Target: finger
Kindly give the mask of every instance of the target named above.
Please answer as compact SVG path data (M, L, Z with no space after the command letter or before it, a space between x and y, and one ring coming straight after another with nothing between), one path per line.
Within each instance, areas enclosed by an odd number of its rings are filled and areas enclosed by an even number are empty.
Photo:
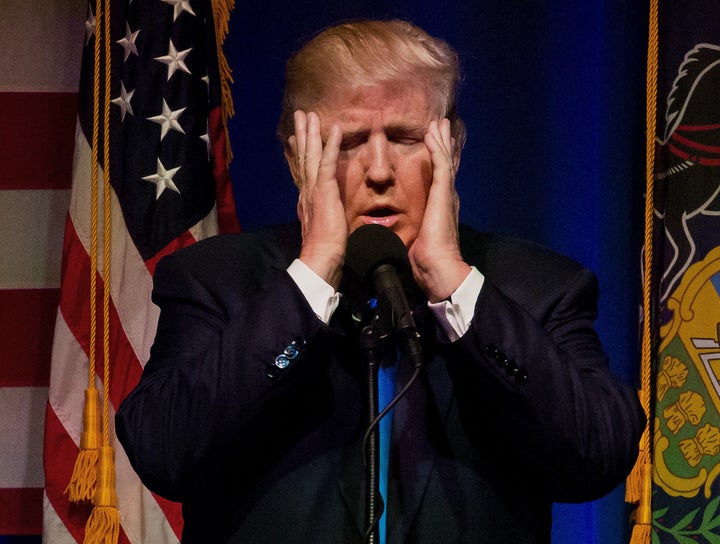
M307 127L307 117L304 111L299 110L294 112L294 124L295 134L289 138L288 142L294 154L294 163L295 167L294 176L301 191L306 189L306 176L304 166L306 149Z
M456 228L459 206L459 200L455 189L454 178L454 170L451 152L452 141L449 128L449 124L446 120L434 121L429 124L425 142L431 155L433 174L433 179L426 207L423 224L431 225L434 233L439 234L442 229L438 230L439 226L446 225L451 228Z
M451 126L450 122L447 118L443 118L439 123L439 126L443 144L447 151L448 157L452 164L453 156L453 147L454 149L453 139L451 133Z
M433 170L433 186L438 183L445 184L449 184L449 189L453 190L454 176L454 172L451 148L452 142L449 129L449 123L438 122L434 120L429 123L428 131L425 138L425 143L431 155Z
M303 161L305 156L306 148L307 124L307 114L303 111L299 110L294 112L295 135L297 147L297 157L299 161Z
M455 188L455 175L457 172L457 157L454 151L455 142L452 136L452 128L449 119L443 118L439 124L440 131L444 147L447 153L448 167L450 174L453 208L455 212L455 220L457 224L459 217L459 212L460 204L459 197Z
M317 179L318 171L323 151L322 138L320 130L320 123L319 116L314 112L307 113L307 136L304 160L304 169L307 181L313 187Z
M299 167L297 144L297 139L295 135L288 136L288 138L284 153L294 181L298 187L302 187L303 181L303 177Z
M336 182L337 165L340 146L342 139L342 131L339 125L334 124L330 129L327 141L323 150L318 172L318 183Z
M460 155L460 150L456 148L457 142L452 133L452 125L449 119L443 118L440 123L441 134L443 143L447 150L449 160L452 166L453 172L453 176L457 173L459 165Z
M441 153L449 163L452 161L452 140L450 130L450 125L448 119L442 119L438 121L432 120L428 128L428 135L430 138L430 143L434 149Z

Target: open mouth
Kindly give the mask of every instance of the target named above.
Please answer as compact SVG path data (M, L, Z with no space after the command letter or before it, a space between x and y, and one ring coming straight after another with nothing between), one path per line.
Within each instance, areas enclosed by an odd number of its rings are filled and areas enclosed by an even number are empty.
M397 212L391 208L384 207L371 210L366 214L370 217L377 218L381 218L393 215Z
M379 224L391 228L397 223L399 218L397 210L389 207L379 207L367 211L363 216L363 222L367 224Z

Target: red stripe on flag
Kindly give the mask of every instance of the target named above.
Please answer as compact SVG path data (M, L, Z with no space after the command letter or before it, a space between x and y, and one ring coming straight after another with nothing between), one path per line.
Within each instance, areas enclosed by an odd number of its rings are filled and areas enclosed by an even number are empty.
M40 535L42 531L42 514L43 488L0 488L0 534L7 535Z
M90 259L73 228L72 221L67 220L65 233L62 284L76 286L75 289L61 288L60 310L68 327L86 354L90 353L90 302L88 294L89 290ZM138 382L142 371L142 366L126 336L115 307L111 303L110 312L110 352L113 358L111 362L111 403L116 407ZM97 331L96 371L99 376L103 375L102 355L103 357L102 330ZM98 275L97 299L96 303L98 316L102 316L103 291L104 284Z
M68 327L85 353L89 354L90 301L84 286L89 285L90 259L78 237L69 217L65 229L64 256L62 278L63 285L74 285L82 289L82 296L78 296L78 289L61 289L60 310ZM125 333L115 307L111 303L110 312L110 351L111 355L110 378L110 396L113 407L117 409L122 401L138 382L142 371L142 366ZM182 521L179 504L162 499L157 501L178 537L181 531ZM96 374L102 378L103 372L102 335L98 330L97 365ZM104 286L102 280L98 278L97 308L98 316L102 316L102 290ZM65 481L69 481L73 463L77 455L77 447L75 452L68 458L71 462L70 470ZM46 422L46 441L48 438L48 426ZM45 465L48 472L48 462L46 457ZM65 431L58 421L64 435ZM44 450L48 451L47 443Z
M226 132L222 120L222 108L218 107L211 110L209 116L209 126L211 146L213 161L213 174L216 182L215 186L219 233L232 233L241 231L237 216L231 182L227 166Z
M0 163L2 167L0 174L0 189L69 189L71 186L74 137L78 105L78 93L0 93L0 110L2 117L0 124Z
M169 524L179 541L181 540L184 521L182 514L182 504L180 503L171 501L151 492L152 496L154 497L165 516Z
M189 246L197 241L193 235L188 231L186 231L176 238L161 250L154 256L146 261L144 261L151 275L154 275L155 269L158 263L163 257L172 253L178 249Z
M54 326L60 294L59 289L0 289L0 328L3 332L3 340L0 344L0 379L0 387L8 386L27 387L48 386Z

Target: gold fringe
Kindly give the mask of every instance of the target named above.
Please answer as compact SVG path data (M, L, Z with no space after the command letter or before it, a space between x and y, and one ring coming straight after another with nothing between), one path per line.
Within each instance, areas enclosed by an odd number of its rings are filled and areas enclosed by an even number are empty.
M633 527L630 542L630 544L650 544L651 540L652 522L652 508L651 504L652 488L652 465L648 463L640 465L636 465L635 469L639 475L638 482L640 486L638 493L638 505L633 515Z
M115 544L119 538L119 529L120 523L118 507L95 507L92 512L87 522L85 531L84 544Z
M114 544L118 541L120 521L115 483L116 478L115 474L114 451L111 446L103 446L100 450L100 456L97 475L98 483L94 501L95 505L87 522L85 532L84 544Z
M643 472L642 467L647 464L643 461L642 462L639 456L631 472L626 479L625 498L625 502L632 504L639 503L641 495L642 485L642 476Z
M95 494L96 488L99 452L101 435L100 420L99 391L94 387L85 390L85 400L83 410L83 428L81 436L80 451L76 460L71 478L65 491L71 502L80 502L92 500Z
M646 544L651 542L651 525L641 525L635 524L633 527L630 539L630 544Z
M212 0L212 5L219 70L221 94L222 116L223 128L225 132L226 160L226 166L229 166L232 156L232 152L228 130L228 119L234 116L235 112L231 91L231 83L233 82L232 71L223 50L223 45L229 31L229 23L230 15L235 5L235 0Z

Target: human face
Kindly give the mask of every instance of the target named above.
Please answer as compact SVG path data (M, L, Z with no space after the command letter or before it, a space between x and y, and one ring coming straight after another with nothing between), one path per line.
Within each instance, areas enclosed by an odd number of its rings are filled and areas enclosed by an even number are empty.
M432 163L424 138L431 120L438 118L439 107L430 99L426 90L414 81L356 87L338 87L328 93L317 111L320 118L322 135L326 139L333 124L339 124L343 135L337 165L337 178L341 200L344 206L349 233L366 224L379 224L392 229L409 248L417 237L423 218L432 178Z

